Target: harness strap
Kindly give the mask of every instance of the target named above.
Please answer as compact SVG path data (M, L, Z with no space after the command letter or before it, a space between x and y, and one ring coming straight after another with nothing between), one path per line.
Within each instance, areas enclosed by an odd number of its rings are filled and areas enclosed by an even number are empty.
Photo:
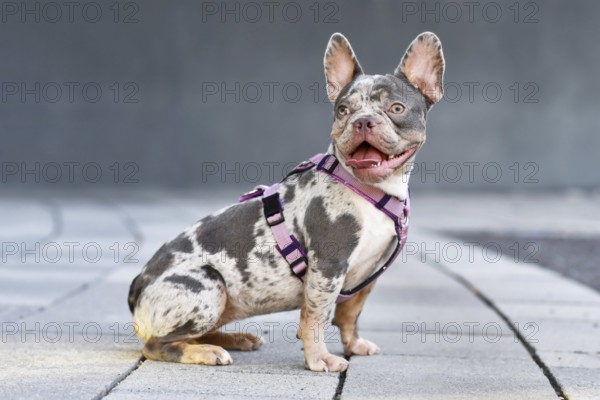
M307 254L295 236L288 230L283 213L283 205L278 192L280 184L277 183L266 189L262 197L264 214L267 222L270 227L277 244L276 248L290 266L294 275L300 278L305 275L308 265ZM272 208L268 207L272 204Z
M395 228L397 241L395 247L387 261L375 272L357 286L350 290L341 291L336 301L338 303L344 302L377 278L389 267L398 255L406 242L408 230L408 222L410 210L410 203L408 197L404 202L385 193L379 189L361 182L356 179L344 168L340 164L336 157L330 154L317 154L308 161L303 162L295 167L282 181L293 175L315 167L317 171L325 173L343 184L368 201L392 220ZM291 234L285 223L283 203L279 196L280 182L268 187L259 184L254 190L243 195L239 201L244 201L257 197L262 196L264 215L277 243L276 249L290 266L292 273L302 281L308 267L308 261L306 252L295 236Z
M368 201L383 212L395 222L399 218L404 218L408 216L408 212L406 202L389 195L377 188L373 186L365 184L359 181L344 168L339 163L335 156L330 154L317 154L310 159L316 166L317 171L326 173L343 184Z

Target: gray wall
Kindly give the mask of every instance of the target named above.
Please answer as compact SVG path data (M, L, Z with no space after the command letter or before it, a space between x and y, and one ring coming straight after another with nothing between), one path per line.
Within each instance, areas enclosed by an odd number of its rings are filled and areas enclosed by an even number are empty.
M422 1L320 2L316 17L313 2L296 1L290 6L276 2L271 19L268 2L228 2L226 6L240 13L220 15L223 2L167 1L121 2L116 24L113 2L81 1L71 14L61 1L60 11L44 2L27 2L28 14L20 2L3 2L0 18L0 76L2 81L0 111L0 159L2 163L2 186L57 185L158 185L182 187L248 185L280 177L287 163L304 159L327 146L332 113L323 91L322 58L328 36L337 30L347 35L367 73L392 72L410 41L423 30L435 31L443 41L446 58L446 99L434 107L428 120L428 142L419 156L412 188L447 190L458 188L525 190L571 187L597 187L600 183L600 140L598 119L600 10L600 2L592 1L520 2L518 16L510 2L477 3L471 16L465 3L427 2L427 8L435 11L424 15ZM236 94L211 94L207 89L235 88L240 85ZM262 14L257 18L255 5L260 5ZM303 14L296 19L297 5ZM269 84L275 89L270 100ZM257 100L256 87L263 93ZM503 15L495 22L498 9ZM503 90L497 99L496 88Z

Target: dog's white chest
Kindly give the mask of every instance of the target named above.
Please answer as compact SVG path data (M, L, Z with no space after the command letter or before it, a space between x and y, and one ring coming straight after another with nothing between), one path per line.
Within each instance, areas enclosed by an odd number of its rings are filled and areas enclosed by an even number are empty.
M349 260L349 268L344 287L346 289L356 286L370 275L386 261L391 246L396 240L396 235L393 222L389 217L372 205L360 198L359 208L357 206L358 216L362 224L361 234L356 248Z

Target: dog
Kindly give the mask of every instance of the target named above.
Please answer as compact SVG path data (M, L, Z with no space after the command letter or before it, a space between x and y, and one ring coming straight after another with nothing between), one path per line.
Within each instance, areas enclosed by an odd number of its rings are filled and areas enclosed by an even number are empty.
M402 225L384 212L381 202L392 199L406 205L408 200L408 181L414 157L426 140L426 116L431 107L442 98L445 63L440 39L432 32L423 32L412 42L392 74L368 75L364 73L348 40L340 33L332 34L326 49L324 63L328 97L333 105L333 123L328 154L313 163L304 163L276 187L274 200L263 188L255 190L243 201L204 218L162 246L148 262L131 284L128 301L137 335L144 341L143 355L150 360L209 365L225 365L233 363L228 350L256 350L263 344L263 339L248 333L224 333L218 329L227 323L252 316L297 309L301 310L297 337L303 341L305 366L312 371L345 371L349 363L346 358L330 354L324 342L324 329L335 306L332 324L338 326L345 355L372 355L380 351L376 344L357 335L358 317L382 267L400 240ZM280 246L274 226L281 226L295 242L289 245L297 256L292 264ZM335 305L340 293L349 293L349 288L357 288L350 298ZM356 187L366 192L383 193L381 201L373 201ZM278 243L278 251L264 252L264 243ZM321 165L326 159L335 161L335 174L331 167ZM299 263L306 267L302 275L295 270Z

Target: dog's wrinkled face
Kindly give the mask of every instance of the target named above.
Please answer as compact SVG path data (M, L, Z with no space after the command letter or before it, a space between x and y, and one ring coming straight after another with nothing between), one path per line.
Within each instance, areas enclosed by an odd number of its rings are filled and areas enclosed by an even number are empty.
M409 47L393 74L383 75L364 75L349 43L343 35L336 33L331 37L325 55L325 69L329 99L334 105L334 121L331 134L336 156L359 180L368 183L378 183L408 172L416 153L425 141L425 122L428 109L442 97L442 80L444 69L444 60L440 40L432 33L427 32L418 36Z

